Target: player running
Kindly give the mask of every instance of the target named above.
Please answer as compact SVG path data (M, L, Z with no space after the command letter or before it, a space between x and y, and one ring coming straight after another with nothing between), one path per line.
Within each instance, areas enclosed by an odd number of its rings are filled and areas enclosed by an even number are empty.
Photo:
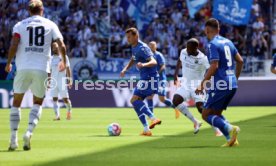
M271 66L271 72L274 74L276 74L276 54L274 54L273 58L273 62Z
M174 76L174 83L177 87L179 85L178 76L179 70L182 65L182 78L181 87L179 87L173 97L173 104L175 105L176 109L183 113L186 117L192 121L194 125L194 134L198 133L202 123L193 116L184 102L190 99L192 99L195 101L197 109L201 113L203 108L203 104L205 97L204 95L199 95L195 94L195 90L198 86L203 78L206 71L209 67L209 63L207 57L198 49L199 45L198 39L192 38L187 41L187 48L182 49L178 60Z
M241 72L243 64L243 60L234 45L230 40L219 35L220 30L219 23L216 19L212 18L205 23L205 33L209 41L207 55L210 63L210 67L200 85L196 90L196 94L202 94L207 82L211 81L211 88L209 88L206 100L202 114L203 119L211 125L220 129L220 130L226 138L227 142L223 147L229 147L233 146L238 145L237 135L241 129L237 126L231 125L225 118L222 114L223 110L226 110L229 103L235 94L238 87L237 82Z
M45 94L46 88L44 84L50 70L49 64L50 60L51 45L52 41L56 41L60 47L63 63L60 63L59 67L60 71L64 70L66 66L65 55L66 49L62 35L54 22L42 17L43 13L43 3L39 0L33 0L29 2L28 7L30 17L19 22L13 27L13 35L9 51L8 60L5 69L6 72L10 72L12 68L11 61L16 55L16 61L17 73L15 77L13 85L14 91L14 98L10 113L10 127L11 133L9 150L16 150L18 147L17 133L21 116L21 111L20 106L25 92L30 88L33 94L33 106L30 112L28 126L27 130L23 137L24 144L23 149L26 150L31 150L30 140L34 130L37 125L42 113L42 105Z
M167 94L166 87L167 79L166 74L165 67L166 69L165 59L162 53L158 51L157 50L157 44L155 41L151 41L149 44L149 46L151 50L153 53L154 57L157 62L157 70L159 74L158 91L157 93L159 97L159 100L167 106L170 107L174 108L174 107L170 99L166 98L166 92ZM154 94L148 97L147 96L147 100L148 106L152 113L153 113L153 98ZM179 111L176 111L176 118L180 117L179 116Z
M55 41L52 45L52 51L53 55L51 61L51 72L50 76L53 81L55 81L51 83L55 84L50 91L52 98L53 96L53 101L55 116L54 120L60 120L60 110L58 102L58 96L59 94L62 98L64 102L67 109L67 115L66 119L69 120L71 119L72 105L70 100L69 97L67 85L70 89L72 86L72 76L68 56L66 56L66 62L67 66L65 71L59 71L58 66L61 60L62 62L62 57L60 56L58 44Z
M157 125L161 124L161 120L155 117L154 115L146 105L143 100L147 97L155 94L158 88L158 77L157 66L156 68L157 63L155 59L153 58L153 54L150 49L146 44L139 40L139 34L137 28L130 28L126 30L126 35L128 43L132 46L132 53L133 55L128 63L121 72L119 76L124 77L126 72L129 68L135 64L138 69L140 73L140 80L134 90L134 93L131 99L131 102L140 120L144 127L144 129L141 135L146 136L151 136L152 134L150 130L154 128L156 124ZM146 114L150 118L151 122L150 127L148 124L146 118Z

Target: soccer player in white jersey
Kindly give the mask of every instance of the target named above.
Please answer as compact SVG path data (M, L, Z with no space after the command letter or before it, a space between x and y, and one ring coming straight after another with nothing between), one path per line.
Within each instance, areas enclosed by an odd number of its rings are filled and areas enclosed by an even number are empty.
M60 56L58 44L55 42L53 42L52 47L52 51L53 55L51 61L51 70L50 77L52 80L53 85L49 87L51 87L50 91L52 98L53 96L53 101L55 116L54 120L60 120L60 113L58 101L58 94L62 98L64 102L67 109L67 118L65 119L70 120L71 118L71 109L72 107L68 92L68 87L71 88L72 86L72 76L68 56L66 56L66 62L67 66L65 71L59 71L58 66L58 64L62 61L62 57Z
M187 41L187 48L181 50L180 56L178 60L174 76L174 84L177 85L179 84L178 80L178 76L179 70L182 65L182 78L181 87L179 87L174 95L173 99L173 103L177 110L181 112L189 119L194 123L194 134L197 134L202 124L199 120L196 119L188 109L188 107L183 102L189 99L193 99L199 112L202 113L203 105L205 99L205 95L196 95L195 90L198 86L206 71L210 67L208 60L207 56L206 56L198 49L199 43L197 39L193 38ZM222 135L220 131L216 128L216 136Z
M13 31L11 45L10 45L7 63L5 68L6 72L10 72L12 68L11 62L16 55L15 61L17 69L17 73L15 77L13 85L14 93L14 98L10 113L10 125L11 133L9 150L16 150L18 147L17 131L21 117L20 108L23 97L26 91L30 88L33 94L33 106L29 114L28 128L23 137L24 144L23 149L26 150L31 150L30 140L34 130L37 125L42 113L42 105L46 90L45 81L47 78L50 71L50 64L51 45L52 41L56 41L60 48L63 61L59 65L60 72L64 70L66 66L65 56L66 50L62 35L55 23L47 19L42 17L43 13L43 3L39 0L31 0L28 5L28 9L30 14L30 17L19 22L13 27Z

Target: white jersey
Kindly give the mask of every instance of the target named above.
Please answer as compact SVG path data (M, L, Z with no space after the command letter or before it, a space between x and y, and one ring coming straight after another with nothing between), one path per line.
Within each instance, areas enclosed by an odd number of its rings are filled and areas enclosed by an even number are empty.
M205 56L202 52L198 50L199 52L200 53L196 56L188 55L187 51L186 49L182 49L180 55L180 60L182 63L182 78L183 76L182 85L183 85L190 89L194 89L198 87L204 77L206 71L210 66L207 56Z
M52 77L57 80L62 79L60 78L66 77L66 68L65 70L60 72L58 66L58 64L62 61L62 57L60 56L53 55L51 58L51 77ZM70 64L68 56L66 54L66 66L69 67L70 67Z
M51 50L51 45L52 41L59 39L63 39L62 35L55 23L43 17L36 15L23 20L19 22L14 26L13 31L13 35L16 35L20 37L20 42L16 54L16 64L17 70L28 69L33 69L45 71L49 73L50 71L50 66L49 66Z

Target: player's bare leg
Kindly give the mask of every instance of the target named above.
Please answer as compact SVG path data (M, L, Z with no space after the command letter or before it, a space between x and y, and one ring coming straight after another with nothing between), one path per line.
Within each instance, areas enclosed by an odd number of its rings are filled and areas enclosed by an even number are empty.
M53 106L55 114L54 122L55 121L61 120L60 119L60 108L58 102L58 97L53 97Z
M71 120L72 116L71 118L72 114L72 106L71 102L69 98L63 98L63 100L66 106L67 110L67 115L66 119L69 120Z
M241 129L237 126L232 125L228 122L225 119L222 115L223 110L219 110L205 109L202 113L202 118L211 125L220 129L220 130L226 138L227 142L227 143L222 146L225 147L230 147L238 145L238 143L237 136L240 130Z
M173 98L173 103L176 109L178 110L189 119L193 122L194 126L194 134L197 134L198 133L200 128L202 124L200 121L195 118L194 117L190 111L189 111L187 106L183 103L184 101L183 97L177 94L175 94Z
M13 105L10 111L10 131L11 129L10 143L9 150L12 151L17 149L18 147L18 131L19 125L21 118L21 111L20 107L24 96L24 93L22 94L15 93L14 96Z
M41 106L43 102L44 98L39 98L35 96L33 96L33 102L34 104L29 114L29 122L27 130L23 137L24 144L23 149L26 151L31 149L31 142L30 144L31 137L33 133L33 132L37 125L42 113L42 106Z
M203 102L197 102L196 105L197 108L199 113L202 114L203 108ZM212 127L215 132L215 136L219 136L217 137L222 136L223 136L223 133L216 127L212 126Z

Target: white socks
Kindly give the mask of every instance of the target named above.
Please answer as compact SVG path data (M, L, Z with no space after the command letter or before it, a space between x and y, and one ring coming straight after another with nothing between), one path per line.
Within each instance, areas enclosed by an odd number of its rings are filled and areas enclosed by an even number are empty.
M198 122L197 121L193 116L190 111L189 111L187 106L183 103L179 104L176 108L178 110L189 119L194 123Z
M56 117L60 117L60 109L59 111L60 108L58 102L59 101L54 101L53 104L53 106L55 114Z
M11 138L11 143L17 143L17 132L18 130L21 117L21 112L20 108L16 107L12 107L10 111L10 124L11 136L10 140Z
M37 125L42 113L42 106L36 104L34 105L33 106L29 114L29 123L27 131L30 131L28 132L32 133L36 126Z

